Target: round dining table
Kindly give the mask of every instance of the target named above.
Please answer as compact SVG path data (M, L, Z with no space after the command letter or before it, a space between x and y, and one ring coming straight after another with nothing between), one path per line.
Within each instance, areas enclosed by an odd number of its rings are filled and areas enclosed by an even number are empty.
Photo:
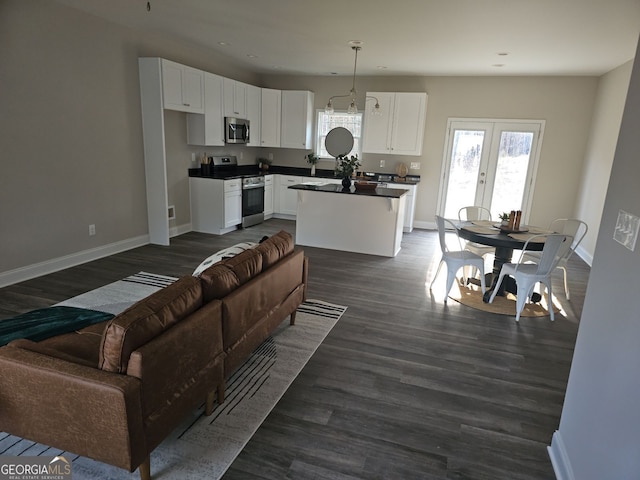
M472 222L461 222L458 226L458 235L462 238L468 241L484 245L495 247L495 253L493 265L493 273L488 275L492 275L491 281L487 281L486 285L492 285L487 290L483 297L483 301L487 304L496 285L503 264L512 262L513 250L522 250L528 238L533 235L550 232L539 227L529 226L522 225L518 231L510 232L502 230L498 227L484 221ZM530 242L526 250L541 251L544 246L544 242ZM497 295L505 295L504 283L503 281L498 290Z

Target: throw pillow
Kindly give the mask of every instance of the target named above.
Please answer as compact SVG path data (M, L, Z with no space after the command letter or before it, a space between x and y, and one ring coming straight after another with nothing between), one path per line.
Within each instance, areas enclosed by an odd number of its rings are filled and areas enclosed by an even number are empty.
M219 251L208 257L196 268L192 275L195 276L199 276L205 270L219 261L232 258L236 255L241 253L258 245L258 243L252 242L243 242Z

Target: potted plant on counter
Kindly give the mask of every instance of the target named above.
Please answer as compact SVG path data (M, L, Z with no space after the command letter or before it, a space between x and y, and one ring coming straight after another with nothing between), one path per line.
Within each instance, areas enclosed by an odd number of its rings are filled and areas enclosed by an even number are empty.
M311 176L315 176L316 165L319 159L319 158L313 151L305 156L306 161L311 165Z
M266 158L263 158L259 157L255 159L257 164L258 164L258 168L264 171L267 171L272 162L272 161Z
M357 155L349 157L346 155L339 155L336 159L335 175L342 178L342 184L344 188L350 188L351 184L351 178L353 175L361 165Z

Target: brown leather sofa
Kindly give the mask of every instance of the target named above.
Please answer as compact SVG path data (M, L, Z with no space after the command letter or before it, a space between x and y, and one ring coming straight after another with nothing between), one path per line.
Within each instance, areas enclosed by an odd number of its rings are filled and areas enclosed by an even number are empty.
M0 348L0 430L25 438L133 471L139 467L142 480L150 479L150 454L187 414L205 403L205 414L211 414L216 393L220 404L224 397L224 381L265 338L288 316L294 325L296 308L306 299L308 261L301 250L295 250L290 233L280 232L254 248L211 266L198 277L184 277L137 303L111 320L38 342L20 339Z

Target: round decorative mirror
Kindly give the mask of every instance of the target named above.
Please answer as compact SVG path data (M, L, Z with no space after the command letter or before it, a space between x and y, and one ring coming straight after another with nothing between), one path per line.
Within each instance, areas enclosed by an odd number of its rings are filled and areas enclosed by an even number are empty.
M329 131L325 139L325 147L327 151L331 156L336 157L343 155L346 155L353 149L354 141L353 137L350 131L343 127L336 127Z

